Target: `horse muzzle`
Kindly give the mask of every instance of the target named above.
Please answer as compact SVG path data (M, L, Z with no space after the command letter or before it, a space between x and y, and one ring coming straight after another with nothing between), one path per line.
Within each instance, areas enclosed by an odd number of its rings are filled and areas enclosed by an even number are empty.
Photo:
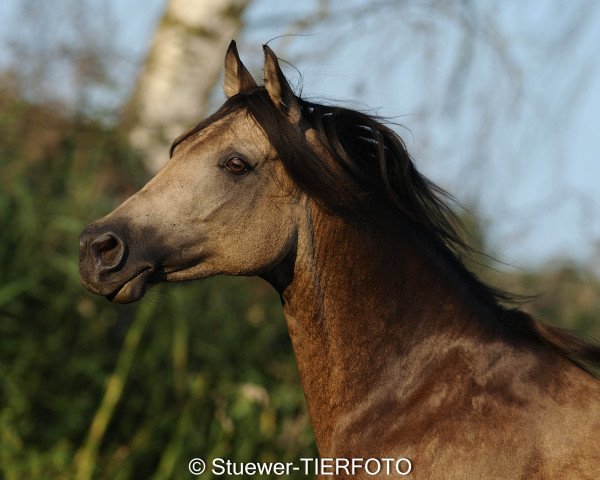
M155 270L154 262L137 260L131 253L130 248L131 242L126 228L115 226L102 226L97 223L93 223L85 228L79 238L79 271L82 284L91 293L104 296L111 301L118 303L129 303L137 301L144 295L152 274Z

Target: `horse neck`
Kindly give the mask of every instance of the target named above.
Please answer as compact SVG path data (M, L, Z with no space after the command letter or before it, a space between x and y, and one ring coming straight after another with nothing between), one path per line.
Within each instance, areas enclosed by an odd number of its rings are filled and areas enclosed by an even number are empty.
M434 358L475 336L478 328L471 312L471 307L426 253L398 235L369 232L349 225L341 219L332 217L313 208L305 227L300 230L292 281L283 292L284 310L317 442L321 455L332 453L335 448L331 441L345 414L387 384L401 385L407 398L425 379L424 371L416 369L416 365L432 365Z

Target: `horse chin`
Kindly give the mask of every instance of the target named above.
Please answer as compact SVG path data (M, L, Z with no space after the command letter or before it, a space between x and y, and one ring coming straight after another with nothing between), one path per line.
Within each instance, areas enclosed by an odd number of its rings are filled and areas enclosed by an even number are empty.
M148 278L152 270L148 269L143 271L128 281L111 294L104 296L109 300L115 303L123 304L136 302L144 296L148 283Z

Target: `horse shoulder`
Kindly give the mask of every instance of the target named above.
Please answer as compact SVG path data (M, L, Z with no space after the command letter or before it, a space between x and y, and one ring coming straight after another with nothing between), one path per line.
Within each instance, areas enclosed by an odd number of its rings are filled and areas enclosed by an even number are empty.
M479 356L470 356L467 349L458 348L451 351L443 364L423 373L420 381L410 385L394 381L394 375L384 375L378 388L342 416L333 433L331 456L348 458L370 456L411 458L414 466L413 478L568 478L578 479L593 478L600 460L600 382L565 358L552 351L517 350L498 345L492 347L486 362Z

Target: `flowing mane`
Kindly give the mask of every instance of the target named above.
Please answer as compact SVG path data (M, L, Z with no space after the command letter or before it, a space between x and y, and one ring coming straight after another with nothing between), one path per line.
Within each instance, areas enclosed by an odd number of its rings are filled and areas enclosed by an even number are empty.
M516 307L520 297L486 284L466 267L463 259L474 252L461 236L462 222L449 205L453 200L452 196L418 172L400 136L377 117L343 107L319 104L296 97L302 112L302 130L313 130L333 161L329 165L313 150L300 130L292 125L272 103L264 87L257 87L233 96L215 113L175 140L171 147L171 155L179 143L221 118L236 110L245 108L262 129L277 152L287 172L298 186L327 210L342 217L349 222L360 225L383 225L387 228L410 229L411 233L434 249L444 259L446 264L465 284L475 299L494 312L496 319L508 327L515 337L536 341L552 347L574 361L600 365L600 347L575 337L562 328L542 324ZM397 223L391 227L390 221Z

